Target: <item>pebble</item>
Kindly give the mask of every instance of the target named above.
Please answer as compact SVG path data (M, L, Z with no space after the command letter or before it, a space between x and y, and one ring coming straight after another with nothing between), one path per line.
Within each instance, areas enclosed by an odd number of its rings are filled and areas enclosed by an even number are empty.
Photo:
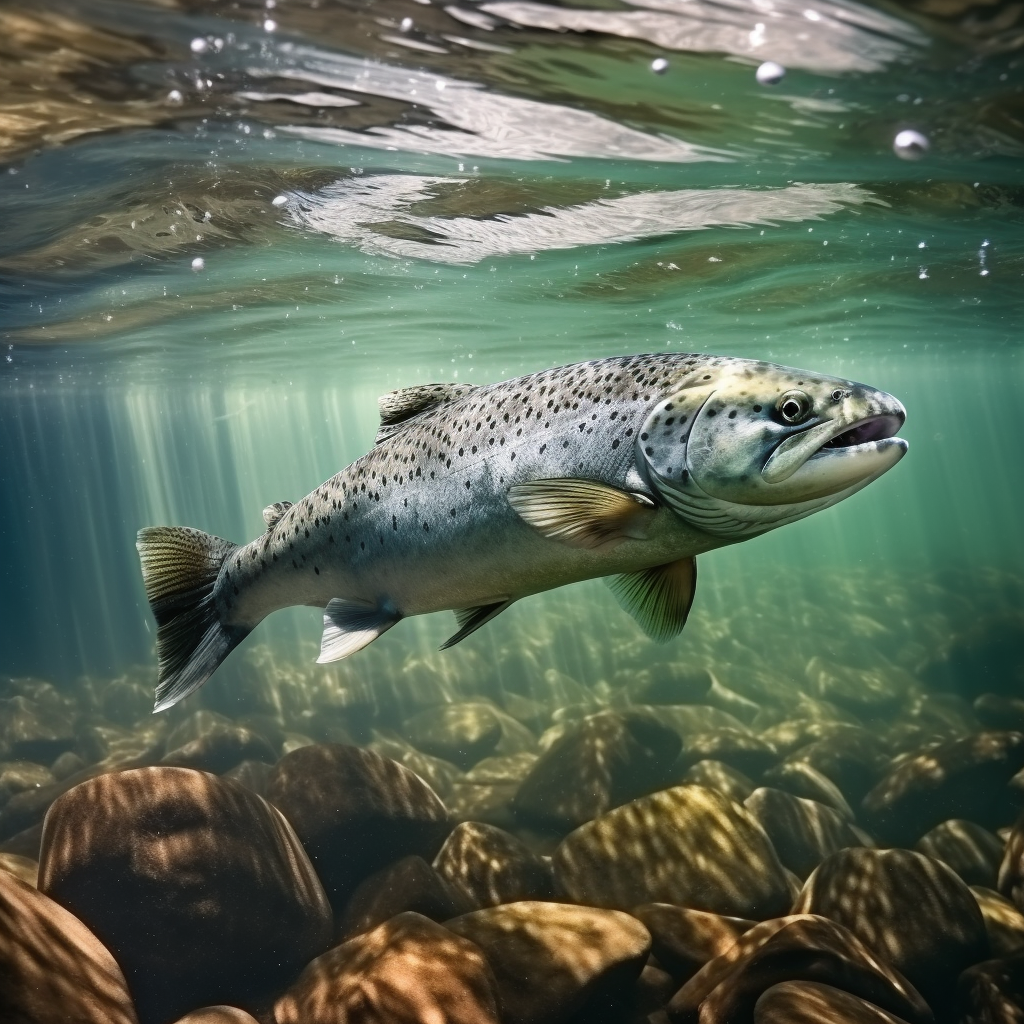
M714 791L695 786L680 786L641 798L581 826L564 839L552 857L558 884L574 901L594 906L627 909L642 903L665 902L721 915L761 920L785 913L790 903L790 889L786 874L766 833L746 809Z
M40 890L80 917L115 956L133 992L141 1021L171 1020L197 1007L225 1002L245 1006L290 980L307 961L325 948L330 937L331 913L325 894L296 836L283 817L266 802L237 783L189 769L152 767L105 774L76 786L55 801L47 815L42 836L39 880Z
M793 794L798 797L812 800L830 807L849 823L855 822L855 814L839 787L829 778L811 764L802 760L787 760L764 773L763 780L765 784Z
M401 730L410 743L420 751L446 760L464 770L470 768L484 758L493 755L507 755L535 749L537 740L527 728L497 708L482 702L449 704L423 711L405 722Z
M811 981L789 981L772 986L761 995L754 1007L753 1024L821 1024L826 1021L830 1024L905 1024L902 1020L872 1003L833 986Z
M999 868L997 882L999 892L1011 899L1018 908L1024 912L1024 815L1016 821L1011 830Z
M989 955L988 937L979 905L967 885L945 864L915 852L900 849L876 850L859 848L843 850L829 857L811 874L794 905L793 913L818 914L841 924L906 977L932 1005L942 1006L953 998L953 987L960 972Z
M717 760L754 779L758 779L779 760L777 751L769 744L744 728L721 727L713 731L690 734L686 736L678 764L680 769L684 769L702 760Z
M971 890L977 900L983 916L992 954L996 957L1003 957L1024 951L1024 915L1011 902L994 890L978 886L971 886Z
M266 798L284 814L296 832L325 887L333 907L340 909L361 879L405 856L418 855L431 862L451 828L447 808L426 782L407 768L370 750L340 744L316 744L296 749L278 760L267 784Z
M369 932L341 943L311 962L285 994L274 1005L275 1024L422 1024L500 1024L495 981L483 954L477 945L419 914L403 912Z
M484 909L448 921L446 927L481 948L495 976L503 1024L561 1024L574 1014L585 1020L599 1010L606 1014L617 1005L625 1005L650 953L651 939L644 925L628 914L582 906L525 901Z
M1004 843L994 834L970 821L962 819L954 819L939 824L919 839L914 848L918 852L941 861L950 867L970 886L995 887L999 868L1004 852Z
M688 784L702 786L719 792L738 803L742 803L756 788L755 783L740 771L720 761L704 759L689 767L680 780L681 784Z
M23 882L33 887L38 887L38 862L31 858L14 853L0 852L0 870L6 871L12 874Z
M178 1020L175 1024L258 1024L255 1018L245 1011L236 1007L223 1005L204 1007L193 1011Z
M1007 958L991 960L977 964L964 971L958 981L960 1024L1020 1024L1024 1016L1024 953Z

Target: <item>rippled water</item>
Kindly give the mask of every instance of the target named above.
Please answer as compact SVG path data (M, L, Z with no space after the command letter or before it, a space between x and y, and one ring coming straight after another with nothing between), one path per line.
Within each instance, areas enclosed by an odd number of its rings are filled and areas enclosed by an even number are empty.
M847 622L852 600L888 630L919 632L967 589L991 604L990 574L1024 572L1021 337L1024 285L1024 75L1019 14L935 3L903 8L817 0L646 0L592 7L528 2L327 4L279 1L277 5L95 2L0 9L0 68L12 88L0 102L0 335L4 668L61 681L153 662L152 638L133 546L137 527L160 522L189 524L241 541L259 533L263 505L300 496L366 450L375 431L375 396L400 385L437 380L484 382L574 360L635 351L703 351L755 356L857 378L894 392L907 404L910 456L892 474L840 507L769 537L703 558L697 615L683 642L708 647L723 616L748 625L815 592L829 621ZM600 586L526 603L441 659L445 666L532 635L540 669L566 670L621 615ZM299 662L320 630L315 612L294 612L261 627L258 639ZM398 662L446 637L445 625L429 620L392 631L373 657ZM602 665L598 678L684 654L641 643ZM828 647L793 616L771 624L810 658ZM904 128L921 130L932 144L924 160L899 160L891 143ZM543 642L552 613L574 620L573 642ZM768 58L788 69L780 85L758 86L753 71ZM752 632L750 658L770 661L780 641ZM967 574L948 590L923 582L951 569ZM906 612L892 611L895 589L906 593Z

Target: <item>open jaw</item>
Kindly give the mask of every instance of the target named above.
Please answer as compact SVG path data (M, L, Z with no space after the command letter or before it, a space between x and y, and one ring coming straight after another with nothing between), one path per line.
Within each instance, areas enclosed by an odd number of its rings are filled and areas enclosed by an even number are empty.
M893 414L870 417L855 423L820 446L819 453L828 449L842 449L855 447L872 442L886 440L894 437L902 426L906 417Z

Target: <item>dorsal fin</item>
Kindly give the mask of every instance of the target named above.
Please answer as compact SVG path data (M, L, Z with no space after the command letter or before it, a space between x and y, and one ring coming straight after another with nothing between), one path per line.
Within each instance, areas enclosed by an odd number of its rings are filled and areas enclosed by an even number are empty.
M427 409L460 398L476 387L466 383L441 383L435 384L416 385L387 393L378 399L381 427L392 426L403 422Z
M280 520L291 507L293 503L288 501L280 501L272 504L263 509L262 515L267 527L267 533L272 532Z

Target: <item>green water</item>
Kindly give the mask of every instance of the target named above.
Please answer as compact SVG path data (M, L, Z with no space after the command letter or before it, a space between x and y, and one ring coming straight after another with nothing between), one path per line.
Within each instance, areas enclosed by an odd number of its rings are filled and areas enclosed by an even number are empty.
M245 676L258 664L298 674L307 705L337 682L379 687L411 664L465 692L492 694L554 670L610 700L629 673L687 661L799 680L814 656L863 667L882 662L926 675L950 637L1019 610L1022 580L1024 240L1024 70L1011 33L976 39L914 12L846 4L659 5L641 25L636 7L466 6L462 21L439 8L398 0L391 4L170 9L109 2L67 8L85 26L152 45L155 55L83 75L78 88L135 102L143 123L13 155L0 178L0 427L1 671L69 685L83 673L104 679L134 666L148 684L155 675L154 637L133 544L141 525L186 524L242 542L261 532L264 505L301 496L367 450L376 428L376 396L409 383L454 380L484 383L563 363L628 352L697 351L757 357L858 379L892 392L907 405L909 455L893 472L838 507L762 538L702 557L696 609L683 639L665 648L649 643L597 582L522 603L449 653L432 653L451 630L441 616L402 624L344 667L313 667L321 624L315 609L281 613L262 625L193 706L250 707ZM898 159L891 140L907 126L926 133L932 148L920 162ZM789 71L777 87L758 86L753 71L762 59L778 59Z

